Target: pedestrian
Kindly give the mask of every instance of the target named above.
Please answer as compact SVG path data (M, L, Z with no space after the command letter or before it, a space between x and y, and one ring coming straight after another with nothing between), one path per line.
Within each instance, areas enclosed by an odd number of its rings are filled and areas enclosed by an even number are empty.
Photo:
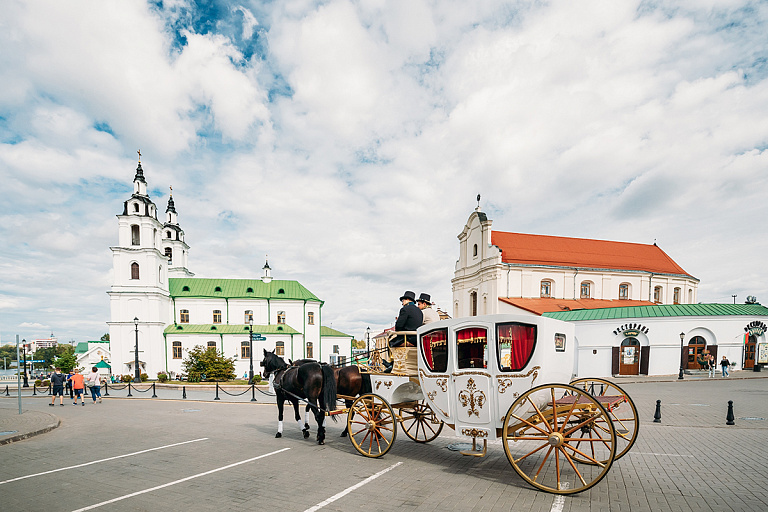
M714 378L716 373L716 369L717 363L714 356L710 353L708 356L708 375L710 378Z
M722 376L725 377L729 376L729 372L728 369L730 365L730 363L726 356L723 356L721 361L720 364L722 368Z
M70 399L73 399L74 397L72 385L72 380L71 380L74 374L73 370L71 369L68 373L66 377L66 387L70 397Z
M87 385L90 389L91 394L94 404L97 400L97 397L100 404L102 401L100 390L101 385L99 371L98 373L98 369L95 365L92 370L87 379L88 383Z
M422 311L423 317L423 324L426 324L438 321L440 320L438 313L431 308L432 304L430 295L422 292L416 302L417 306Z
M73 405L77 405L77 401L78 397L81 400L82 406L85 406L84 397L83 399L85 385L84 384L85 380L84 376L80 374L79 369L76 368L72 370L74 371L72 378L71 377L73 392L74 392Z
M52 398L50 406L55 406L55 397L58 395L60 399L60 405L63 406L64 384L66 377L65 375L61 373L61 368L55 368L55 371L50 377L52 388Z

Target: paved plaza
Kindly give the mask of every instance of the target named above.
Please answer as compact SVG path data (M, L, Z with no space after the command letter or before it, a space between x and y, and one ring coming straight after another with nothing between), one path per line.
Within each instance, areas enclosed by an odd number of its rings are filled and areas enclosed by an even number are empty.
M127 390L113 392L100 404L49 406L49 396L24 398L21 418L15 397L0 398L0 429L48 429L38 435L0 445L0 509L6 512L38 510L53 511L99 510L122 511L186 510L339 511L377 510L458 511L768 511L768 464L764 449L768 431L768 378L712 379L687 377L685 381L657 379L616 380L634 399L641 415L640 435L632 451L614 463L607 477L592 489L574 496L560 497L534 490L513 471L500 444L490 444L486 458L465 457L447 448L458 440L448 428L431 444L419 445L400 433L392 450L379 460L359 456L348 440L339 438L345 421L329 422L329 438L324 446L315 445L314 436L305 441L294 422L286 417L284 437L276 440L276 409L270 398L256 392L257 402L251 402L251 393L214 402L210 390L188 391L187 401L158 391L155 400L143 393L126 398ZM735 426L726 426L728 400L734 401ZM662 423L652 423L657 398L662 401ZM5 432L0 441L14 436Z

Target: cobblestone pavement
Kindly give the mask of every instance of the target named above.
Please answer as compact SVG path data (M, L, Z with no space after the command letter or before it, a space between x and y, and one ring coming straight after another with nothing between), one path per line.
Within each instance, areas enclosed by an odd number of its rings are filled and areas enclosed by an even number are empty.
M377 460L358 455L348 440L338 438L344 422L328 422L329 438L324 446L315 445L314 437L304 440L294 422L286 418L284 436L275 440L276 409L272 403L108 398L100 404L48 408L48 397L23 399L25 413L55 414L61 421L60 427L45 434L0 446L0 508L4 511L74 511L96 506L95 510L140 511L165 508L198 510L355 511L361 510L476 511L763 511L768 510L768 464L765 460L764 441L768 432L768 419L768 379L687 379L683 381L618 382L634 399L642 421L636 446L623 458L615 462L607 477L592 489L575 496L559 497L534 490L514 473L498 443L490 445L486 458L465 457L446 448L457 441L450 428L429 445L415 444L400 433L390 453ZM726 426L728 400L734 401L735 426ZM653 423L656 400L662 400L662 422ZM0 409L13 411L17 400L3 397Z

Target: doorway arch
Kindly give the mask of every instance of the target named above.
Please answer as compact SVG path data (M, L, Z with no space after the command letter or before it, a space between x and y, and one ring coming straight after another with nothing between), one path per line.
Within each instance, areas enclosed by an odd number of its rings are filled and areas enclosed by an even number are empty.
M694 336L688 341L687 360L687 364L686 368L690 370L696 370L701 369L701 366L697 360L704 355L703 354L706 349L706 341L704 337L700 336Z
M634 337L626 337L621 343L620 349L619 368L619 375L639 375L640 349L640 343L638 339Z

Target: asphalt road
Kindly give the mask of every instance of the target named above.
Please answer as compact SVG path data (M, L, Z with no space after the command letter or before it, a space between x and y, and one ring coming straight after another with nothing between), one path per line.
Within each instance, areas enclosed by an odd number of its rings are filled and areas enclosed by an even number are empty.
M56 414L61 420L59 428L32 438L0 446L0 509L5 512L38 510L53 511L99 510L122 511L178 510L375 511L624 511L768 511L768 465L765 454L765 441L768 436L768 379L734 380L718 379L677 382L649 382L624 385L641 413L639 441L625 457L615 462L607 477L593 488L578 495L560 497L534 490L513 471L500 444L490 444L486 458L465 457L447 447L460 441L447 427L439 438L427 445L416 444L400 434L391 451L379 460L359 456L348 440L338 438L345 421L328 422L329 437L324 447L303 439L295 423L286 417L284 436L276 440L276 407L270 403L112 398L84 406L47 407L48 397L24 399L24 409ZM727 400L733 400L736 425L726 426ZM652 423L656 400L662 400L662 423ZM7 408L16 405L7 398L0 405Z

